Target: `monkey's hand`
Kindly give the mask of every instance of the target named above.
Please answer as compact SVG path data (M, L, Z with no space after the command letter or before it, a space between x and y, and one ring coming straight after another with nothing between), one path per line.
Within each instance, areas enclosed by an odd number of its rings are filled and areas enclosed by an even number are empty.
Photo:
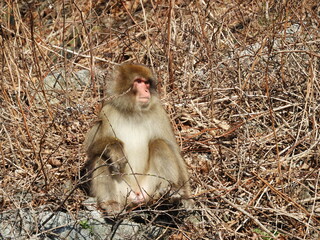
M107 150L105 154L105 156L109 158L110 160L110 168L112 172L112 173L116 174L123 173L127 162L127 160L125 156L123 151L123 147L122 143L117 141L115 143L108 145Z

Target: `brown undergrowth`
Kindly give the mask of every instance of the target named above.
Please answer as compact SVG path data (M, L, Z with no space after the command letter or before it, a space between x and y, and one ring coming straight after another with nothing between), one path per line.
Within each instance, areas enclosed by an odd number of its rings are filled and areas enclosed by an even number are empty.
M189 223L172 230L171 239L316 239L320 237L319 145L320 97L319 73L320 41L320 6L318 1L182 1L178 0L92 1L5 1L0 2L1 89L0 98L0 207L1 211L20 208L34 208L45 205L53 209L63 209L72 213L82 209L81 202L87 197L77 188L79 181L79 172L85 161L85 156L82 146L85 134L95 118L105 90L104 78L116 63L131 62L147 64L157 73L162 100L172 121L184 155L188 164L198 219L197 223ZM63 71L68 75L84 69L89 70L91 85L69 91L57 90L58 100L53 103L44 86L45 77L56 71Z

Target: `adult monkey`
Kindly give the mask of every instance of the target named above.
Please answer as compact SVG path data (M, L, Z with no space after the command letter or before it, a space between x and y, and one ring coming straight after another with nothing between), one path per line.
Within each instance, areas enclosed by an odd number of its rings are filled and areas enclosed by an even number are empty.
M161 104L156 91L156 81L150 69L142 65L124 64L117 67L114 73L109 93L110 100L105 103L100 113L99 120L88 133L85 143L88 159L86 167L91 175L90 189L92 195L96 197L100 207L111 212L117 212L129 205L136 205L142 203L148 203L151 199L156 199L169 192L174 193L172 198L176 200L181 198L183 203L188 207L192 201L188 199L190 195L190 189L187 170L185 163L181 156L179 148L177 144L167 115Z

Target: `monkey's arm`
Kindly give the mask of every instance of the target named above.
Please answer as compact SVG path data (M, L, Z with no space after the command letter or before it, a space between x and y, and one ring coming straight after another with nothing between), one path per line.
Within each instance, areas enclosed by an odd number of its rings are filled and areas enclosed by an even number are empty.
M85 142L88 158L91 159L101 158L103 160L109 165L112 172L123 172L125 166L127 162L126 158L123 151L123 143L118 139L112 136L108 136L107 133L108 132L102 121L100 121L90 130L88 134Z

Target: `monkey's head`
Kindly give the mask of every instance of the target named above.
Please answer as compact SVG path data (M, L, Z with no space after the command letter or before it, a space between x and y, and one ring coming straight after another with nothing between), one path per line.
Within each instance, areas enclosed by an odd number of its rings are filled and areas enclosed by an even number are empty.
M113 80L113 85L111 89L111 94L116 96L112 101L114 105L122 110L129 112L139 110L148 110L152 104L152 102L157 95L156 90L156 85L157 83L151 70L145 66L141 65L131 64L122 64L115 69Z

